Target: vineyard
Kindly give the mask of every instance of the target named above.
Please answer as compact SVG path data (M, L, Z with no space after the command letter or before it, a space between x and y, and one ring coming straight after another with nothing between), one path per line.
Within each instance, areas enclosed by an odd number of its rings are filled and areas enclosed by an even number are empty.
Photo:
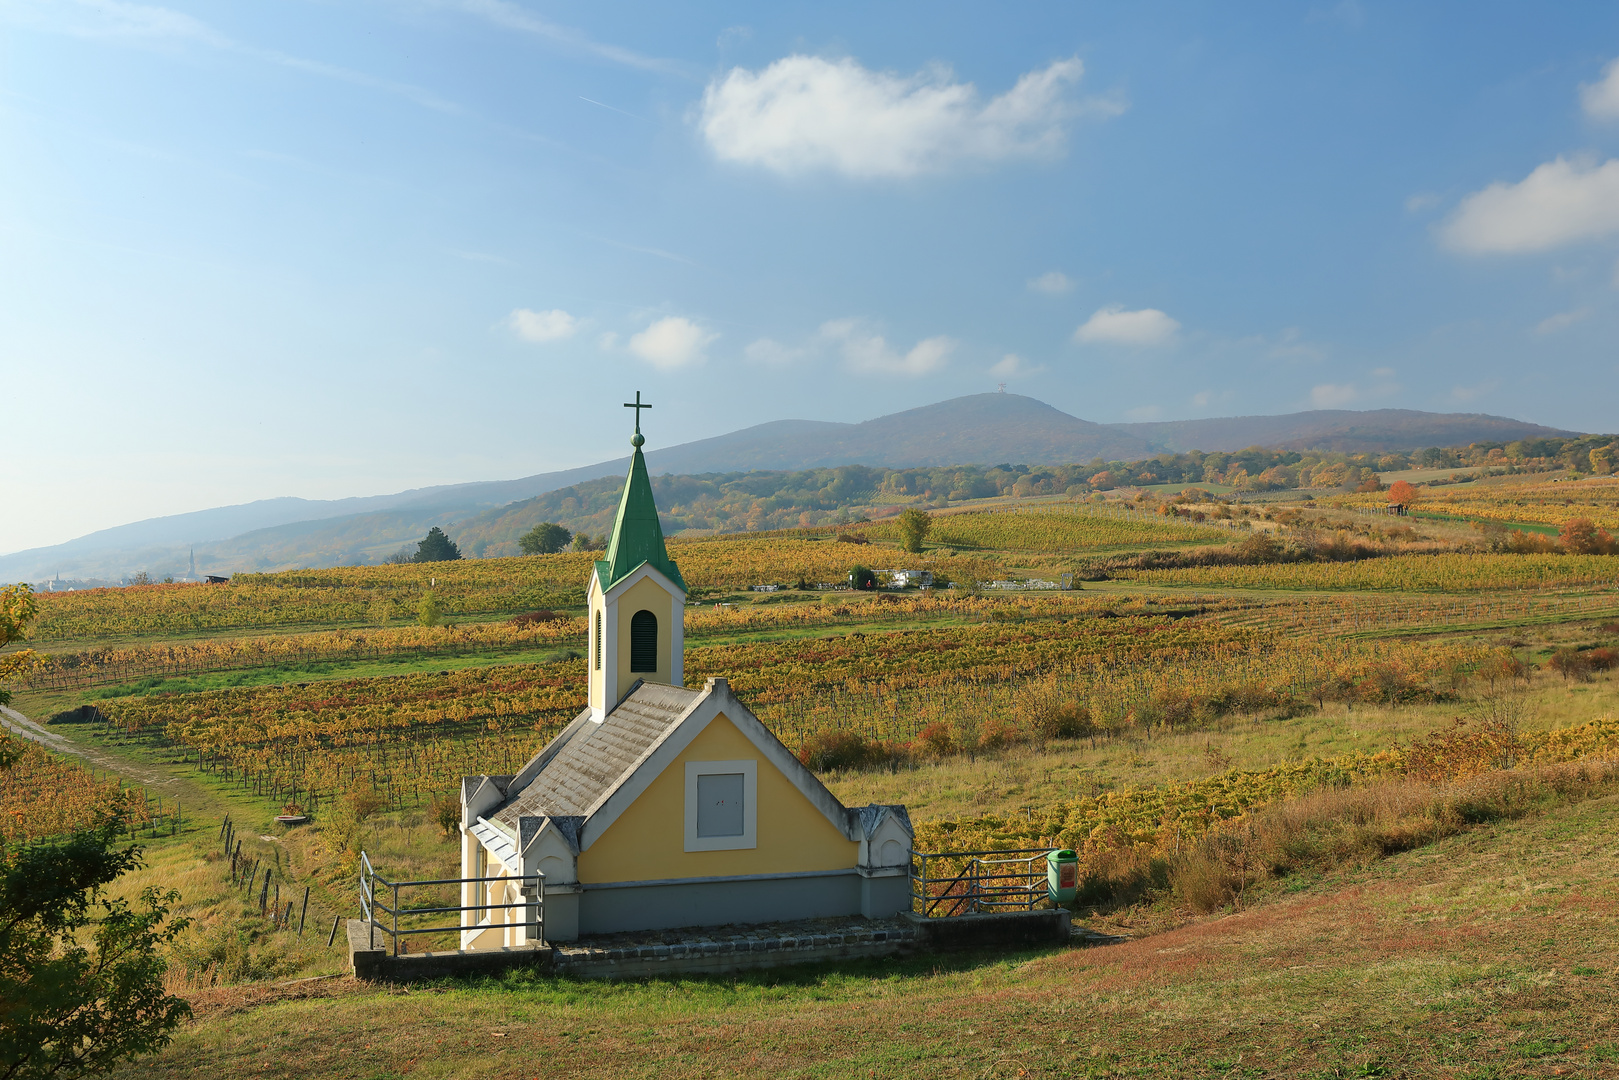
M35 689L68 689L123 682L153 676L173 676L319 662L438 657L525 651L548 646L583 646L583 620L559 617L544 622L475 624L458 627L406 627L331 631L252 638L99 646L75 651L47 654L21 684Z
M0 840L9 843L58 834L112 819L130 830L153 823L164 808L151 802L141 789L125 787L116 777L101 777L77 764L51 754L34 744L15 740L0 740L0 749L16 752L19 756L4 772L4 782L0 784Z
M1492 652L1485 648L1376 641L1321 641L1199 618L1128 615L1120 617L1003 621L886 633L692 647L686 652L689 684L721 674L776 734L795 749L837 731L917 757L998 748L1047 736L1069 716L1069 734L1197 726L1229 713L1290 712L1329 700L1388 702L1441 699L1452 694ZM329 800L349 790L379 791L391 805L415 805L452 787L468 771L512 771L584 706L582 659L439 673L117 699L101 705L110 722L127 731L157 733L195 753L198 763L278 797Z
M1314 562L1118 571L1117 576L1147 585L1185 585L1208 588L1375 591L1417 593L1510 590L1540 590L1581 586L1606 592L1619 589L1619 561L1610 556L1552 555L1505 555L1452 553L1427 555L1404 555L1353 562Z
M1148 856L1178 853L1207 831L1236 823L1265 806L1324 787L1346 787L1380 777L1412 774L1413 747L1392 747L1384 752L1286 764L1259 771L1234 770L1205 780L1149 789L1122 789L1041 805L1022 817L984 817L933 822L918 830L917 846L924 850L1048 847L1068 847L1092 859L1102 853L1124 849ZM1509 733L1487 729L1456 733L1464 744L1460 757L1473 761L1465 776L1514 765L1549 764L1619 756L1619 719L1608 718L1573 727L1533 733ZM1511 742L1516 756L1504 757L1498 753L1504 742Z
M328 662L516 653L541 648L584 648L584 619L549 612L495 623L342 630L258 637L151 643L121 643L43 654L21 684L38 689L66 689L118 683L153 676L169 677L272 666ZM928 621L986 618L1054 618L1094 615L1105 610L1120 614L1152 613L1156 605L1152 599L1123 599L1069 592L1018 596L1006 601L945 591L925 595L879 594L875 597L846 592L829 598L801 597L804 602L782 603L773 595L761 603L694 604L685 610L686 639L840 626L855 621L919 617ZM1195 600L1203 611L1252 606L1238 602L1212 598Z
M578 553L238 575L225 585L167 584L40 594L41 612L34 636L37 641L89 640L130 635L201 635L224 631L350 625L384 626L391 621L414 619L424 594L431 592L442 615L454 619L509 615L531 610L579 607L595 553ZM893 548L840 543L832 530L796 530L778 535L739 534L670 543L669 548L688 584L700 593L744 589L761 584L838 583L855 564L890 563L926 569L947 580L976 581L1000 577L1000 551L1053 556L1132 546L1218 543L1230 538L1225 530L1180 523L1134 511L1102 508L1082 511L1067 510L942 516L932 541L941 548L922 556L905 555ZM864 540L894 540L892 522L854 529ZM952 544L973 554L953 554Z
M271 574L244 574L223 585L179 584L41 594L41 613L34 637L39 641L94 639L120 635L169 634L341 624L385 625L390 620L414 618L423 596L430 591L443 615L452 619L581 606L593 553L572 553L417 565L339 568ZM699 590L746 589L760 583L842 582L854 564L872 558L861 548L832 540L708 540L670 546L690 587ZM943 557L927 560L927 566L943 576L981 577L993 575L984 559Z
M1522 522L1558 526L1572 518L1588 518L1600 527L1619 531L1619 478L1592 477L1575 482L1565 480L1524 483L1489 482L1462 486L1440 486L1423 488L1419 508L1428 512L1506 522ZM1379 495L1356 495L1347 501L1355 505L1379 507L1386 501Z
M1158 544L1208 544L1229 542L1232 538L1229 530L1152 517L1139 513L1040 510L954 513L937 516L927 538L929 544L958 549L1067 554ZM896 523L886 522L866 530L868 537L898 542L899 535Z

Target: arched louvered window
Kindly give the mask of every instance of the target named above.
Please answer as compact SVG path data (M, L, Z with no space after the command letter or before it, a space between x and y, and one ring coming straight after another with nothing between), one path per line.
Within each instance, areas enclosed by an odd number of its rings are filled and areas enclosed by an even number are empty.
M631 655L630 672L635 673L655 673L658 669L658 623L654 612L642 609L632 617L630 625L630 646Z
M595 615L594 638L594 670L602 670L603 614L599 609Z

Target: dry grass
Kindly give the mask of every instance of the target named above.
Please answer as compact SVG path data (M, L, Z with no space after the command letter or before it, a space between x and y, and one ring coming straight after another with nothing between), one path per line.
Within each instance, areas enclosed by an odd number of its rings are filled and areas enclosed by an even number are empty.
M1167 879L1176 896L1201 914L1243 904L1250 889L1266 881L1304 870L1323 872L1346 866L1363 866L1394 853L1420 848L1479 824L1520 817L1559 801L1578 801L1613 790L1619 780L1619 760L1589 760L1545 767L1479 774L1459 783L1436 784L1410 779L1389 780L1360 787L1318 791L1271 807L1230 828L1213 831L1169 865Z

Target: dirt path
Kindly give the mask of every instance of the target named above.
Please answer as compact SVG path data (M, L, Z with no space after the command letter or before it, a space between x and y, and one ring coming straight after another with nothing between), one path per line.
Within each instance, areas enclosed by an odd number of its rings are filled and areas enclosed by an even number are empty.
M79 758L98 767L118 774L150 788L161 788L172 791L190 787L174 775L146 767L124 758L114 756L102 750L80 744L57 732L40 725L12 708L0 706L0 726L19 736L36 742L57 753Z

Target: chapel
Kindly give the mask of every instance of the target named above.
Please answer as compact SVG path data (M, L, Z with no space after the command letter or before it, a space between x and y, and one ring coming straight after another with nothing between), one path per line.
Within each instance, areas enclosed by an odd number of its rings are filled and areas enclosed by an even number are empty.
M632 457L605 557L593 564L587 585L587 707L514 776L470 776L462 782L462 906L462 949L495 949L536 944L542 932L539 895L543 891L543 938L554 942L610 932L755 923L851 915L882 919L910 909L912 828L903 805L845 806L758 720L721 677L688 689L683 671L685 582L666 547L643 454L638 393Z

